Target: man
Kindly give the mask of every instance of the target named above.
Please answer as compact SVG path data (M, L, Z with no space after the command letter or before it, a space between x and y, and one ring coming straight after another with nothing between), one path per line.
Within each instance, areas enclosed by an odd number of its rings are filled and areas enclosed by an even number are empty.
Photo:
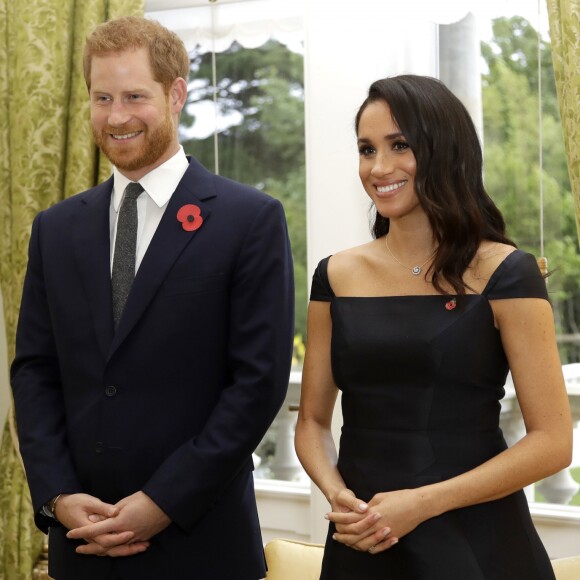
M157 23L139 18L121 18L98 26L86 42L84 64L95 141L115 166L110 180L41 212L34 221L11 376L21 445L38 528L50 531L49 572L57 580L181 580L255 580L266 575L253 487L251 456L282 403L288 383L293 333L293 285L291 256L283 211L279 202L251 188L211 174L194 159L187 159L178 142L178 118L186 100L189 59L181 40Z

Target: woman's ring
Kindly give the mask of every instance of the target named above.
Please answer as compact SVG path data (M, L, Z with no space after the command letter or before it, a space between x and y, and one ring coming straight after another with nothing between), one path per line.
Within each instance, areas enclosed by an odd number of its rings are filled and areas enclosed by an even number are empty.
M374 552L375 546L373 545L374 546L370 546L367 551L372 554Z

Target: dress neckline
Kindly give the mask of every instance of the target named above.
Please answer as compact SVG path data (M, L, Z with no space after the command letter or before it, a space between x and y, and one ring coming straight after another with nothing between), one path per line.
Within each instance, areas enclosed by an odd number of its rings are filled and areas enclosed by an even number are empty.
M509 265L516 255L521 255L525 252L516 248L514 251L509 253L500 263L493 272L481 293L465 293L461 298L478 297L486 297L496 284L501 277L502 273ZM447 298L457 296L456 294L398 294L388 295L366 296L337 296L333 290L328 279L328 274L326 273L327 284L332 293L332 299L353 299L357 300L374 299L405 298ZM328 261L331 256L326 257L326 266Z

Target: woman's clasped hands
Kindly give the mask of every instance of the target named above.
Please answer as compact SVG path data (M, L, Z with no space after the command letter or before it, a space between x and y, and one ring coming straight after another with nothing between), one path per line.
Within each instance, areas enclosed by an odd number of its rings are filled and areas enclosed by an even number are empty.
M353 492L345 488L338 493L331 503L333 510L324 516L335 524L336 532L333 536L334 540L344 544L356 550L377 554L391 548L404 536L413 530L421 523L427 519L423 505L424 501L420 491L413 489L407 489L377 494L367 503L357 498Z

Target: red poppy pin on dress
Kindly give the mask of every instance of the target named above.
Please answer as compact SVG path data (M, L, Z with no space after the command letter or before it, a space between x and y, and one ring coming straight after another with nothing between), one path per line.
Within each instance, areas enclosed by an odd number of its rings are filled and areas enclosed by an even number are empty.
M188 204L181 207L177 213L177 220L182 223L182 228L186 231L195 231L200 228L203 222L203 219L200 208L196 205L192 204Z
M445 308L450 311L456 308L457 303L455 298L452 299L445 304Z

